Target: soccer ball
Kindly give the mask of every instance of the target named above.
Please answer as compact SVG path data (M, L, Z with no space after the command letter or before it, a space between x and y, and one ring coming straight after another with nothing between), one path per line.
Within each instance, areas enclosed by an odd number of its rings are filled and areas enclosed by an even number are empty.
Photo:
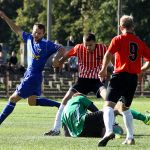
M123 135L124 132L122 127L117 124L116 123L113 127L113 129L114 133L119 135Z

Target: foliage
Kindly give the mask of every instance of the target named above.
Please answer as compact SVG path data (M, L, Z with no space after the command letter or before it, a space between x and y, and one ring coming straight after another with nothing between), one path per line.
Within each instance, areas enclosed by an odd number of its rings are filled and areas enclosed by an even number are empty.
M15 50L17 49L18 51L18 46L15 46L19 44L17 40L17 38L14 33L12 33L10 28L9 27L4 21L0 19L0 43L7 43L9 46L9 50ZM22 7L22 1L18 0L1 0L0 3L0 10L6 11L5 12L9 17L10 15L10 18L14 20L17 16L18 15L16 10L21 7Z
M135 30L136 34L150 46L150 27L149 29L150 19L149 15L150 13L150 1L148 0L134 0L134 4L131 0L125 0L124 5L125 6L123 12L129 15L133 15L135 23Z
M76 43L82 42L82 38L83 34L90 31L95 33L98 41L100 42L104 42L105 44L109 44L111 39L117 34L117 2L119 1L113 0L100 0L102 1L94 0L57 0L53 1L50 2L52 3L51 8L52 14L51 39L53 41L57 39L61 44L66 45L67 38L71 35L75 38ZM22 0L24 1L16 0L0 0L0 9L4 10L8 16L14 20L16 17L16 23L21 26L24 31L30 32L34 23L36 22L40 22L47 26L47 0ZM150 0L134 0L134 4L131 0L123 0L123 14L131 14L134 16L135 24L135 31L139 37L145 41L150 45L150 27L149 29L150 20L149 15L150 11L149 7L150 7ZM0 42L6 42L10 43L11 47L16 49L20 46L16 43L17 39L16 35L11 32L9 28L4 21L0 20L1 26L0 31L1 33L0 38ZM11 7L7 8L11 5Z

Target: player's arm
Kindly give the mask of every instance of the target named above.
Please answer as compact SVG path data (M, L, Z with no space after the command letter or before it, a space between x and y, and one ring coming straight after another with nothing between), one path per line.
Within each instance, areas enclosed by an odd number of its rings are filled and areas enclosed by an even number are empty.
M53 63L53 67L58 68L60 68L62 65L61 60L60 62L61 59L64 55L66 51L63 47L61 48L60 48L58 52L57 52L53 58L52 63Z
M148 61L146 62L145 62L143 66L141 68L142 73L149 69L150 67L150 62Z
M108 51L107 51L104 56L103 61L102 68L99 73L99 77L102 83L104 81L107 76L107 68L109 64L113 57L113 55Z
M68 51L65 51L61 57L60 59L59 57L59 61L56 62L58 63L57 67L61 68L65 61L69 58L74 55L75 49L74 48ZM55 57L54 58L55 60ZM58 60L58 59L57 58L57 60ZM54 67L55 67L55 66L54 65Z
M59 61L61 63L59 64L63 64L69 57L68 56L68 52L69 51L65 52L63 56L61 57Z
M96 104L95 106L93 102L86 108L92 112L95 112L100 110L96 107Z
M0 16L9 26L12 30L13 31L17 34L20 35L22 34L22 29L18 26L7 16L6 15L3 11L0 11Z

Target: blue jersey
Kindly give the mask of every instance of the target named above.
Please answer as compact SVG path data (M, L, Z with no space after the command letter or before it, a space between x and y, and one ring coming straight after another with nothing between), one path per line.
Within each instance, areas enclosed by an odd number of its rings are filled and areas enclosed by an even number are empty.
M25 98L26 98L33 95L40 96L41 94L42 75L42 72L44 68L45 64L47 60L50 56L58 51L62 47L44 39L45 38L41 39L37 44L34 40L32 35L28 33L23 32L22 35L24 42L27 43L28 63L27 71L25 72L24 77L19 86L17 87L16 92L20 97Z
M22 33L22 37L24 41L27 45L27 55L28 53L27 61L28 65L27 70L29 71L36 72L43 71L44 67L46 63L46 62L51 55L55 53L61 48L62 48L62 46L55 44L54 43L43 38L37 43L34 41L32 34L24 32Z

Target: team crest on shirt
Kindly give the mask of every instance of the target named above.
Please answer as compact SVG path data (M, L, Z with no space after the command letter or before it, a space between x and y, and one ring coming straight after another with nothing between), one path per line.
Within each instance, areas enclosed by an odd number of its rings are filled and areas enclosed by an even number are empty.
M33 55L33 59L38 60L39 60L40 56L38 55Z
M41 51L41 49L38 48L37 51L39 54Z

